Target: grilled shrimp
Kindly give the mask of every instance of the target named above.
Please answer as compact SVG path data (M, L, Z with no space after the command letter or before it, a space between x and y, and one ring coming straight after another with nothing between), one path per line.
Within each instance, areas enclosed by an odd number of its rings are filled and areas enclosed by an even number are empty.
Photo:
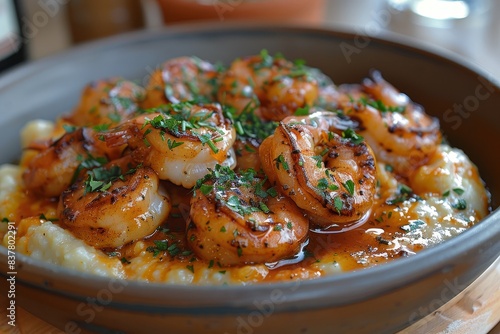
M362 219L370 211L375 193L376 178L375 157L369 146L342 120L330 112L319 112L308 116L287 118L283 120L273 134L263 142L259 149L262 166L271 183L275 185L280 192L290 198L307 213L313 223L324 228L339 223L348 223Z
M104 163L119 156L120 152L120 148L111 148L99 139L99 133L90 128L79 128L74 131L66 133L61 137L52 143L48 143L47 146L27 147L40 151L27 163L27 167L23 174L23 178L26 189L47 197L53 197L57 196L71 184L81 172L87 169L99 166Z
M59 223L70 231L78 238L97 248L114 247L119 247L131 241L139 239L149 235L167 218L171 208L169 197L159 182L158 176L151 168L138 166L134 168L127 167L122 163L113 163L103 167L99 167L89 172L86 179L81 179L73 184L61 194L58 206Z
M189 101L204 102L211 102L215 101L218 83L219 72L215 66L208 62L196 57L179 57L167 61L163 64L161 69L158 69L153 72L147 87L148 96L143 105L146 109L169 103L176 103Z
M195 195L191 200L190 218L187 227L187 240L193 251L201 258L226 266L245 264L270 263L296 255L300 250L302 244L306 239L308 231L308 220L290 199L281 195L273 188L269 187L265 180L256 176L256 172L251 169L237 174L228 168L217 165L212 172L199 181L195 188Z
M359 121L359 132L374 151L379 161L384 162L392 166L398 174L405 177L409 175L417 168L427 162L437 149L441 141L441 134L438 120L426 114L421 106L414 104L406 95L401 93L383 79L379 72L374 72L371 79L366 79L362 86L350 85L343 87L339 87L338 103L347 116Z
M145 89L130 81L118 78L93 82L84 88L79 104L70 115L64 117L63 120L78 126L88 126L105 125L112 127L130 118L137 110L139 105L145 97L146 92Z
M161 113L147 114L133 120L141 130L144 138L141 142L145 142L150 148L149 152L144 159L144 164L152 167L162 180L168 180L175 184L190 188L194 186L196 181L208 173L208 168L214 168L217 163L234 168L236 164L234 151L232 147L236 136L235 131L229 121L222 116L222 111L218 105L195 106L189 103L183 103L170 106L167 112Z
M318 95L318 84L315 78L308 74L307 68L302 65L297 65L279 56L272 57L264 51L259 55L235 60L230 66L221 79L218 92L218 101L223 104L234 107L239 111L243 110L250 104L256 103L260 105L258 114L267 120L279 121L285 117L293 114L299 108L312 106Z

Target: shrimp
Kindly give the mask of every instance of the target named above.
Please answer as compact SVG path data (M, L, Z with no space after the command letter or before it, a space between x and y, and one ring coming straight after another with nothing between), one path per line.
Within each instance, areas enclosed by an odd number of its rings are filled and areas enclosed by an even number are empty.
M384 162L392 166L397 174L407 178L416 168L425 164L435 152L441 142L441 134L438 120L426 114L421 106L414 104L406 95L401 93L383 79L379 72L374 72L371 79L366 79L362 86L347 86L340 90L339 104L343 109L345 114L359 122L358 131L374 151L379 161Z
M72 132L68 132L51 144L49 141L46 146L40 145L27 148L35 149L39 151L36 155L27 162L27 166L23 174L23 180L26 188L34 193L48 197L53 197L57 196L71 184L83 170L99 166L108 161L117 158L120 154L121 148L111 148L99 139L99 133L90 128L78 128Z
M245 109L247 105L254 103L259 104L258 114L267 120L279 121L285 117L291 115L298 109L312 106L318 95L318 84L316 79L310 75L307 68L301 64L295 64L279 56L272 57L264 51L259 55L235 60L221 78L218 93L218 101L223 104L234 107L240 112Z
M287 118L283 120L273 134L262 143L259 150L262 166L271 183L283 194L292 199L310 218L314 224L326 228L334 224L344 224L362 219L371 209L376 189L376 178L375 157L369 146L347 125L351 125L329 112L319 112L308 116Z
M160 185L158 177L150 167L139 167L126 169L121 167L119 162L115 162L104 167L100 167L89 172L86 179L81 179L61 193L57 210L60 224L73 233L76 237L97 248L120 247L131 241L146 237L154 232L158 226L164 222L168 216L171 208L170 200L164 188Z
M74 110L70 115L63 117L63 120L77 126L102 126L105 124L109 127L113 127L129 118L137 111L142 100L144 100L146 93L145 89L130 81L118 78L112 78L112 79L96 81L86 86L83 91L79 105Z
M163 64L162 68L154 71L147 86L148 97L143 104L143 108L153 108L168 103L176 103L189 101L206 102L214 102L218 85L219 70L212 64L196 57L179 57L167 61Z
M190 217L187 226L187 241L194 253L201 258L209 261L213 261L223 266L247 264L270 263L294 256L299 252L303 243L307 237L309 224L307 219L290 199L281 195L273 188L268 185L265 180L256 176L256 172L250 169L237 174L228 168L217 165L213 171L198 182L195 188L195 195L191 200Z
M140 128L144 139L141 138L139 145L144 142L151 148L143 160L145 165L152 167L162 180L168 180L175 184L190 188L194 186L197 180L207 174L209 168L214 168L217 163L234 168L236 164L235 154L232 147L236 137L236 133L229 120L225 118L219 105L196 106L189 103L173 104L163 113L146 114L134 120L136 126Z

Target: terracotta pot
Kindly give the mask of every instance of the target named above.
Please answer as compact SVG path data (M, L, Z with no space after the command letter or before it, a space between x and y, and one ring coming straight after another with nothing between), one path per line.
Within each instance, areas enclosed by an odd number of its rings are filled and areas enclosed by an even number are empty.
M308 23L319 23L324 17L326 5L326 0L310 0L306 1L300 0L158 0L166 24L184 21L205 20L219 21L238 20L285 21L292 21Z

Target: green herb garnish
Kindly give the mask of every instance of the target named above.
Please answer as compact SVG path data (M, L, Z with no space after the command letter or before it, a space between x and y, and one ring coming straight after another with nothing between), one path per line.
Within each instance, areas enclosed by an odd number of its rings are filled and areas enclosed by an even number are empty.
M465 200L463 199L458 199L458 200L454 205L453 203L452 207L458 210L465 210L467 208L467 204Z
M355 185L353 181L351 180L347 180L343 185L347 190L350 195L352 196L354 195Z
M356 133L353 129L349 128L342 132L342 137L348 139L350 139L351 142L357 145L362 143L364 140L364 138L360 135Z
M282 154L281 153L278 157L273 160L274 161L276 162L276 167L279 171L280 168L280 164L282 166L284 170L288 172L289 170L289 166L288 164L285 160Z
M400 227L403 231L408 232L414 231L426 225L426 224L424 221L420 220L416 220L409 222L409 224L405 225L404 225Z
M157 257L160 252L166 251L168 247L168 241L166 240L154 240L154 246L150 246L145 249L149 252L153 253L153 257Z
M365 106L370 106L382 112L383 113L387 112L404 113L406 107L404 106L388 106L384 104L381 100L375 100L364 97L363 97L359 99L360 103Z

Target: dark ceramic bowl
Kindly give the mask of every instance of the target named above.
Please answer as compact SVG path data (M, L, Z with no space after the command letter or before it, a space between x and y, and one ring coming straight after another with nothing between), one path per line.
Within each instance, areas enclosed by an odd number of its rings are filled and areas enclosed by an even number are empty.
M32 118L52 118L74 107L84 85L94 79L118 75L145 81L149 72L165 60L176 56L189 55L227 63L235 57L258 53L263 47L273 53L279 51L291 59L303 58L312 66L321 68L337 82L359 82L374 68L380 70L385 78L441 119L442 128L452 145L463 149L477 165L492 194L492 207L496 210L480 223L458 237L413 256L365 270L303 282L244 286L177 286L130 281L116 281L69 270L17 255L16 302L34 314L70 333L77 333L81 330L103 333L199 333L203 332L224 333L322 333L344 332L357 333L394 332L404 328L440 307L464 289L498 258L500 251L500 210L496 209L500 198L500 187L497 145L500 141L500 88L486 74L460 60L426 51L396 40L392 37L363 39L355 34L328 30L295 27L209 26L191 26L124 36L75 49L69 53L21 67L0 78L0 141L1 163L12 162L19 156L20 144L17 138L22 125ZM0 248L1 274L6 273L6 249ZM456 113L453 108L456 104L464 106L462 114ZM0 284L7 284L3 277Z

